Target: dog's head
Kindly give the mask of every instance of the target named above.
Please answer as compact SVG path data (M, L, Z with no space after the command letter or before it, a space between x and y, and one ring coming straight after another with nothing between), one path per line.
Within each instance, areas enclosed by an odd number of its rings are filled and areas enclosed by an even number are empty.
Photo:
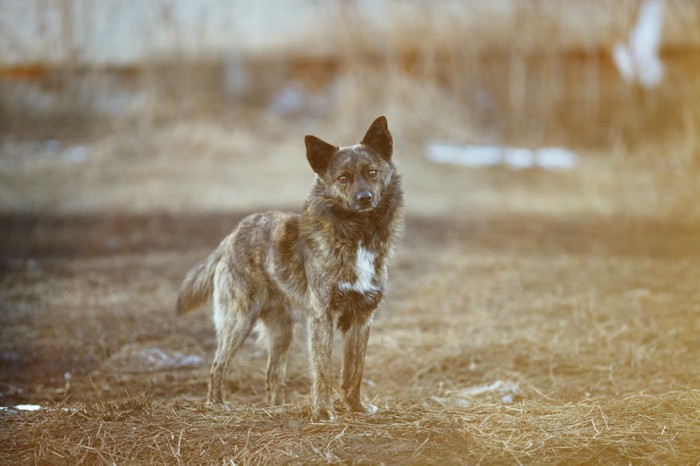
M325 195L334 199L335 203L346 210L362 213L371 211L379 205L384 188L390 183L394 173L394 167L391 161L393 150L393 141L387 126L387 119L383 115L374 121L359 144L343 147L334 146L314 136L309 135L305 137L307 156L309 163L323 185Z

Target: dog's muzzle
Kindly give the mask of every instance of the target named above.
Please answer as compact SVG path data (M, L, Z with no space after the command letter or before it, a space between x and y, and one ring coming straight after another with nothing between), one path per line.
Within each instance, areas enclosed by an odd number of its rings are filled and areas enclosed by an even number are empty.
M362 191L356 194L355 199L358 210L363 210L375 207L373 206L373 194L369 191Z

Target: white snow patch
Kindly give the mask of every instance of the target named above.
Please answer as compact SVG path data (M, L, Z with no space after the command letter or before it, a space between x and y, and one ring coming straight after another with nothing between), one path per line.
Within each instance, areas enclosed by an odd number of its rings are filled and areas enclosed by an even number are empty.
M460 165L470 167L483 167L503 165L513 169L538 168L546 170L570 170L576 168L580 162L576 153L568 149L555 147L544 147L532 150L527 148L509 147L494 145L455 145L443 143L433 143L427 147L427 158L437 163Z
M204 359L197 355L187 354L177 351L170 354L157 347L152 347L140 351L136 354L146 362L146 364L154 369L171 369L197 367L203 364Z
M39 405L31 404L20 404L15 406L5 407L0 407L0 412L15 413L21 411L30 411L30 412L42 410L54 411L57 408L43 407ZM73 412L77 409L73 408L64 407L60 409L64 412Z
M42 407L38 405L30 404L21 404L13 407L13 409L20 411L36 411L42 409Z
M459 407L467 407L471 405L473 401L477 399L498 402L505 404L511 404L517 399L522 397L522 391L516 382L497 380L491 384L475 386L453 391L446 392L444 396L440 397L434 396L430 398L442 406Z
M86 147L82 146L75 146L65 150L62 155L63 161L68 164L78 164L82 163L87 160L88 151Z

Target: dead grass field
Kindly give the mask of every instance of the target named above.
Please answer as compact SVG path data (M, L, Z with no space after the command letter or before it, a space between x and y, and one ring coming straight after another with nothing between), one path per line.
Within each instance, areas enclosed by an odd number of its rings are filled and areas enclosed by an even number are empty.
M566 173L449 167L430 164L423 156L425 138L396 125L397 163L405 178L408 208L406 235L391 270L391 291L376 320L368 350L364 395L381 410L374 416L346 413L340 405L337 423L312 424L308 405L309 375L303 327L299 329L288 371L289 404L272 409L264 404L264 354L250 338L242 350L228 380L228 410L205 407L207 369L214 349L214 330L206 311L175 319L173 306L179 282L188 268L207 254L246 212L263 208L298 209L312 180L300 141L306 131L331 139L343 125L302 125L259 115L235 115L229 118L192 120L61 140L59 148L6 139L0 163L3 213L0 218L0 404L37 403L44 408L35 412L0 411L0 464L280 464L348 463L389 464L698 464L700 457L700 218L697 168L674 169L675 158L637 164L625 148L583 152L582 167ZM342 130L354 135L365 127L359 124ZM81 146L86 159L70 159Z

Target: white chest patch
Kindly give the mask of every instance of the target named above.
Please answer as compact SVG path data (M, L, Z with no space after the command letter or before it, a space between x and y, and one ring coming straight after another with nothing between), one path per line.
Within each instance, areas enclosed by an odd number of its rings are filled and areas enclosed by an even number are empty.
M377 291L378 287L373 282L376 272L375 264L376 254L371 252L360 246L359 245L356 255L355 272L356 278L353 283L346 282L342 282L338 285L340 290L347 291L354 291L359 293L363 293L371 291Z

